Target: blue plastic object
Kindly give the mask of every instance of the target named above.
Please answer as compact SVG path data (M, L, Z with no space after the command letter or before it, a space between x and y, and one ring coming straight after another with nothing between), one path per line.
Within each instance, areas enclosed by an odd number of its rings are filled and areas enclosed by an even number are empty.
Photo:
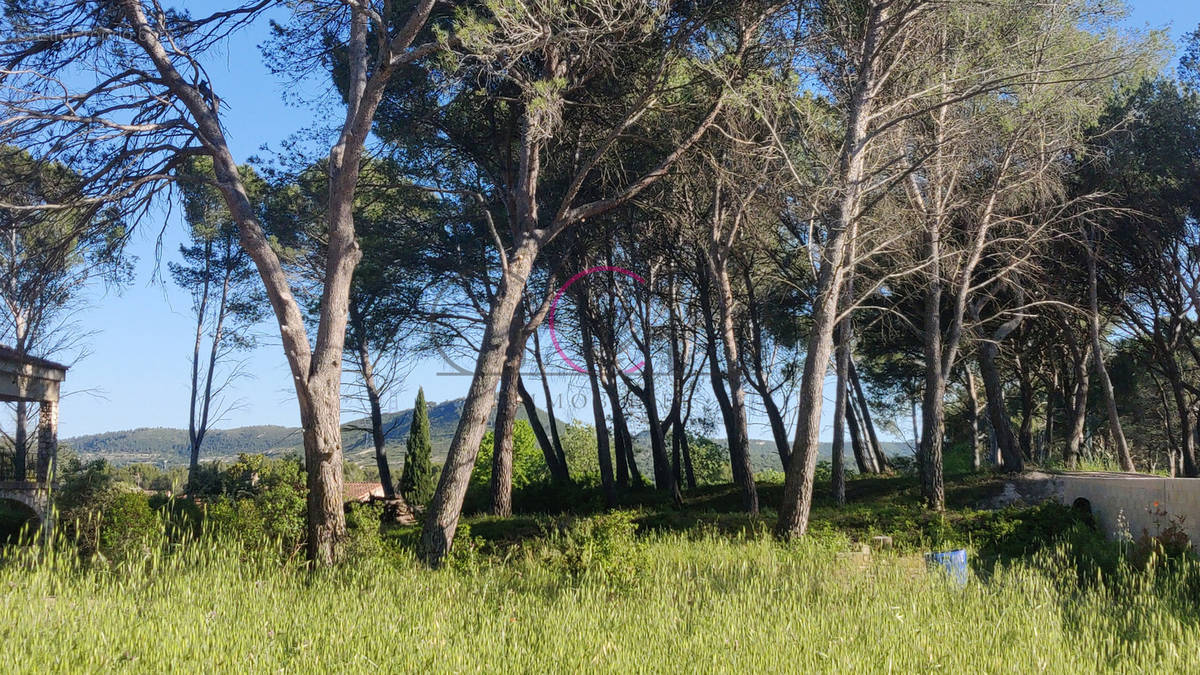
M940 568L944 571L950 580L960 587L966 585L968 578L968 558L966 549L960 549L944 552L936 552L926 553L924 557L927 565L930 569Z

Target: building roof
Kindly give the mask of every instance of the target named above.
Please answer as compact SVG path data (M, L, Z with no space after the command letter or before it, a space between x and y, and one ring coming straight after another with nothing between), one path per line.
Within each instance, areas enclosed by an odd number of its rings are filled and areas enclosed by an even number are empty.
M21 363L25 363L36 366L64 371L68 368L66 365L40 358L22 354L15 349L6 345L0 344L0 360L4 360Z
M358 502L367 501L373 496L382 498L384 495L383 485L379 482L344 482L343 487L344 501L354 501Z

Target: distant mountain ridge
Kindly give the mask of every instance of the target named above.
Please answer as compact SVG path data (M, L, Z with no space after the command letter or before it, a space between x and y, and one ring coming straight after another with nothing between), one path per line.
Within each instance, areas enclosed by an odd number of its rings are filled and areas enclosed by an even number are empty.
M155 427L84 435L63 439L63 446L69 446L84 460L101 458L118 465L143 462L171 466L187 465L188 457L188 438L186 429ZM241 453L278 456L303 453L301 430L297 427L262 425L210 430L206 436L202 451L202 461L229 461ZM438 403L430 403L428 407L434 462L443 462L457 426L464 402L462 398ZM360 418L342 425L345 458L364 467L374 466L374 447L371 439L369 418ZM383 415L383 424L390 463L397 467L401 463L412 414L412 408ZM773 440L751 439L751 462L755 471L782 469ZM650 461L648 432L643 432L635 437L639 465L648 466ZM890 456L906 452L905 444L884 442L884 452ZM822 442L819 451L819 459L831 458L831 443ZM539 416L544 423L548 422L547 414L539 409ZM519 408L518 417L526 420L524 409ZM559 419L560 428L567 424ZM854 462L848 452L847 461Z
M186 429L157 427L100 433L63 439L62 444L69 446L85 460L103 458L115 464L142 462L172 465L187 464L189 451L188 436ZM204 461L232 459L241 453L274 455L303 454L303 442L300 428L269 425L210 430L203 441L202 456ZM456 428L463 405L463 398L428 405L434 459L439 461L445 456ZM370 431L370 419L365 417L345 423L342 428L344 455L350 460L365 466L374 465L374 449ZM383 420L387 449L393 462L401 460L397 450L403 449L411 423L412 408L383 415ZM518 418L525 419L524 411L519 409ZM545 412L539 415L546 422Z

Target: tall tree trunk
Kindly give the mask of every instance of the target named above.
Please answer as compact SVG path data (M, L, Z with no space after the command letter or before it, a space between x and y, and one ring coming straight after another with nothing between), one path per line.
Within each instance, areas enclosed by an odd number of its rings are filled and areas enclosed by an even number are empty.
M1073 365L1074 373L1074 385L1071 406L1071 417L1067 441L1064 450L1064 463L1068 470L1076 470L1084 437L1087 410L1091 349L1089 345L1083 345L1082 349L1078 348L1073 334L1068 328L1067 335L1075 357Z
M607 422L605 418L599 383L599 370L596 362L592 331L588 319L582 319L581 326L583 349L591 392L593 417L596 430L598 459L602 487L607 505L611 507L616 505L616 496Z
M868 401L866 397L852 357L848 365L848 372L854 395L858 403L858 407L862 415L863 425L870 443L870 448L875 456L876 472L883 472L889 470L889 463L878 438L871 414Z
M1182 474L1188 477L1194 477L1198 475L1191 408L1188 404L1182 374L1173 356L1164 360L1167 378L1171 387L1173 400L1179 420L1179 431L1181 463Z
M449 550L460 516L462 504L482 439L494 402L493 398L508 343L509 331L517 309L523 298L525 284L538 250L536 238L523 236L518 240L514 255L510 257L486 321L471 385L467 394L457 428L445 461L438 486L428 508L421 539L422 555L430 565L439 565Z
M925 377L921 410L922 425L919 444L919 457L922 486L922 494L927 506L934 511L944 510L945 501L943 475L943 438L947 376L944 367L941 316L942 293L940 239L940 228L934 224L928 234L929 260L931 267L924 296L923 327L923 348Z
M804 368L797 399L798 410L796 429L776 530L777 535L784 538L801 535L807 531L812 500L816 465L819 452L819 432L823 401L823 388L830 357L841 289L847 269L845 258L849 240L853 239L867 177L866 162L868 135L873 108L878 52L890 6L886 3L870 2L867 8L867 22L862 49L858 57L857 77L851 99L845 137L837 174L841 194L835 223L828 234L822 249Z
M719 338L712 310L712 296L710 275L705 263L701 262L697 266L697 276L699 288L699 297L705 332L705 343L706 355L709 365L709 376L710 384L720 411L727 438L731 439L730 446L735 443L731 440L736 436L733 406L721 375L722 371L718 355L718 344ZM740 462L731 462L731 468L734 481L741 486L743 478L740 474L743 467Z
M1002 466L1003 461L997 435L994 428L991 423L990 415L984 415L983 419L986 429L986 433L988 441L989 456L989 460L993 466L998 468Z
M1059 386L1059 376L1056 368L1052 373L1052 375L1046 391L1046 401L1045 424L1043 436L1044 441L1042 450L1039 461L1043 463L1049 458L1054 440L1054 428L1055 398L1057 394Z
M748 513L757 514L759 509L757 490L754 480L752 467L749 456L749 443L745 396L745 391L742 381L742 369L733 314L734 299L725 259L714 252L710 256L710 263L716 288L720 313L720 327L725 359L725 378L729 385L730 414L727 420L730 424L728 439L733 474L741 486L743 507Z
M200 393L199 368L204 326L207 318L211 272L212 250L212 240L205 241L205 259L200 297L196 306L196 321L192 359L188 433L189 445L188 492L193 495L198 488L200 441L197 426L197 409Z
M358 355L360 370L368 397L371 422L371 432L375 453L375 459L385 499L396 499L395 486L392 480L386 452L386 440L383 428L381 399L379 390L376 384L366 337L360 330L359 335Z
M512 515L513 456L514 444L513 437L519 397L519 380L524 351L523 319L518 315L514 319L511 329L501 376L493 436L492 468L489 487L491 496L489 513L494 516L507 517Z
M969 367L965 367L967 386L968 402L967 413L971 436L970 443L972 454L972 470L978 472L982 467L981 446L979 440L979 402L974 374Z
M536 328L531 332L534 343L534 357L541 380L546 403L545 410L548 419L547 423L554 452L561 475L560 479L569 480L569 467L562 444L557 422L552 395L546 370L542 356L538 332Z
M677 427L672 420L668 425L671 436L671 454L672 470L676 484L681 486L684 482L682 463L682 451L681 440L676 432Z
M1117 454L1122 471L1134 473L1135 469L1123 431L1115 399L1112 383L1104 362L1100 331L1096 253L1094 244L1089 247L1088 256L1089 295L1090 305L1089 320L1095 368L1100 381L1102 393L1104 397L1109 420L1110 433L1116 446Z
M361 256L354 229L353 209L364 144L370 133L376 111L396 66L422 28L435 2L422 0L414 6L402 30L390 39L387 50L368 50L368 13L359 7L352 8L346 53L347 109L340 135L329 152L329 189L325 275L315 343L310 343L306 323L279 258L261 226L227 142L216 108L193 81L178 73L163 36L151 23L141 3L124 0L119 4L138 46L143 50L166 88L192 116L194 129L213 160L214 176L238 230L240 245L254 261L274 311L297 396L304 441L308 494L308 558L316 563L331 564L337 559L345 530L342 496L342 449L340 429L340 388L349 291L353 272ZM382 62L372 67L370 56L383 52Z
M846 417L848 386L848 367L850 347L848 317L839 323L835 360L836 386L833 423L832 454L832 491L837 505L846 504L844 433Z
M686 484L689 490L695 490L697 485L691 453L689 441L686 430L682 425L678 429L680 436L681 450L683 459Z
M991 428L994 433L1001 460L1001 468L1008 472L1016 473L1024 470L1024 462L1016 438L1012 431L1004 401L1003 385L996 361L997 346L994 341L981 343L978 347L978 358L982 377L984 381L986 401L986 408Z
M1021 410L1021 421L1019 433L1019 442L1022 454L1026 461L1033 461L1033 435L1032 431L1035 405L1033 383L1026 364L1019 353L1014 357L1019 386Z

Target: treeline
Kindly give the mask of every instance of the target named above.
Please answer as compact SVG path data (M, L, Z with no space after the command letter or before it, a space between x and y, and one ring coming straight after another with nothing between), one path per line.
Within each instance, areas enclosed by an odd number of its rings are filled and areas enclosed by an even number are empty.
M30 112L0 125L0 140L81 176L56 203L107 206L136 220L167 185L180 185L194 240L178 280L193 289L198 320L193 366L192 457L207 423L215 363L245 342L221 343L229 302L252 297L275 314L303 420L309 557L332 562L343 536L341 410L343 360L354 370L381 474L388 467L381 406L416 356L440 355L471 382L437 488L424 515L423 556L436 565L449 551L493 409L488 509L511 514L516 413L523 405L550 481L572 481L549 381L561 374L590 404L601 490L611 505L622 490L646 481L678 500L696 483L696 431L728 438L728 468L747 512L759 511L748 437L752 410L767 420L786 479L776 532L786 538L807 531L827 396L834 415L831 482L842 500L849 457L861 473L888 471L881 426L913 440L927 506L943 509L946 441L974 447L975 462L1017 472L1030 462L1110 458L1122 470L1162 468L1196 475L1195 312L1199 301L1197 37L1189 37L1178 80L1162 74L1163 37L1122 32L1108 1L946 3L912 0L687 3L602 0L578 2L348 3L333 1L291 5L263 51L269 66L300 81L329 84L347 113L338 130L297 140L272 166L240 167L226 140L219 95L200 67L206 54L273 6L264 2L205 17L147 9L135 1L96 16L70 3L9 3L2 84L7 105ZM63 93L61 83L83 62L96 62L102 86ZM265 292L265 298L225 290L236 278ZM647 430L651 460L638 460L633 438ZM13 212L48 213L48 206L6 204Z

